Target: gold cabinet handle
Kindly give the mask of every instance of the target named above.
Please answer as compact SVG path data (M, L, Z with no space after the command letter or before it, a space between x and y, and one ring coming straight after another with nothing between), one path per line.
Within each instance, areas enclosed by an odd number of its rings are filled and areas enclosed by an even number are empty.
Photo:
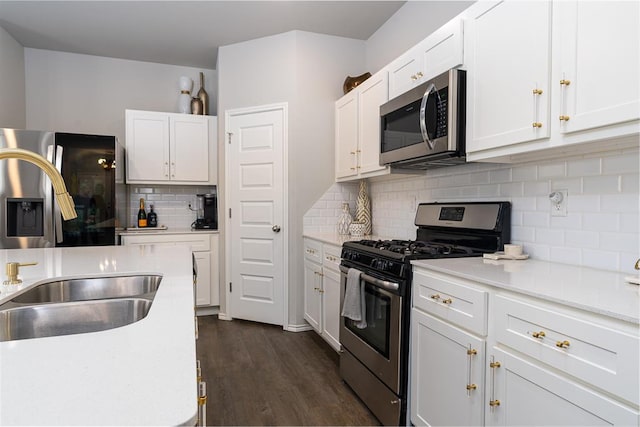
M561 80L560 81L560 85L569 86L571 82L569 81L571 80L563 79Z
M322 294L323 292L324 294L324 290L323 290L319 288L318 291L318 292Z
M544 331L540 331L538 332L534 332L530 335L532 335L532 337L541 339L545 337L546 335Z
M354 155L357 153L355 151L351 151L350 154Z
M533 124L532 122L532 127L537 128L542 128L542 123L538 122L534 122Z
M490 388L490 399L489 403L490 407L500 406L500 401L495 398L495 373L497 368L501 367L501 363L499 361L495 361L493 354L490 359L491 361L489 365L491 369Z
M566 115L560 115L559 118L560 121L569 121L570 119L570 117Z
M489 364L490 368L497 368L501 367L501 363L496 361L497 362L492 362Z
M440 295L438 294L432 294L434 295L430 295L430 298L434 300L438 300L440 299Z
M533 89L533 94L535 95L539 95L543 94L543 90L539 89L535 88L537 89Z
M556 346L560 348L567 348L570 346L570 342L567 340L563 340L565 341L558 341L556 342Z
M469 348L467 351L467 355L474 356L472 355L477 355L477 350Z
M451 304L453 302L451 298L449 298L442 301L445 304Z
M410 76L411 80L415 80L413 81L417 80L418 76L417 78L417 75L413 74L415 75L412 75Z
M467 365L467 384L466 388L467 392L467 396L471 396L471 391L476 389L478 387L472 381L473 377L472 372L472 359L474 355L477 355L477 350L472 348L470 343L468 344L467 351L468 358Z
M489 404L491 407L500 406L500 400L496 399L494 400L490 400Z
M419 72L415 75L419 78L423 77L423 73L419 71Z
M475 384L468 384L466 387L467 390L472 391L470 390L475 390L477 389L477 385Z

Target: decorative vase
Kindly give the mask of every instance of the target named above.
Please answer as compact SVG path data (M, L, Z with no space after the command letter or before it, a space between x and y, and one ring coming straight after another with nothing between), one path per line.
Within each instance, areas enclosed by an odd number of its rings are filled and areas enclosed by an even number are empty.
M202 107L202 102L198 97L194 97L192 98L191 99L191 113L194 115L201 115L203 114Z
M350 235L350 226L352 222L352 218L349 209L349 203L343 203L342 208L342 212L338 219L337 226L337 230L338 234L343 235Z
M207 93L204 88L204 76L203 72L200 72L200 88L197 94L198 98L201 100L202 104L202 109L203 115L208 115L209 113L209 97Z
M179 84L181 92L178 99L178 112L180 113L191 114L191 91L193 83L192 79L183 75L179 80Z
M353 237L361 237L365 235L365 224L360 222L352 222L349 228L350 234Z
M356 204L356 210L355 219L356 221L364 224L364 234L369 236L372 232L371 205L370 199L367 193L366 182L365 180L361 180L360 183L359 192Z
M365 73L359 76L354 77L350 76L347 76L343 84L343 90L344 94L346 94L350 91L370 77L372 75L368 72Z

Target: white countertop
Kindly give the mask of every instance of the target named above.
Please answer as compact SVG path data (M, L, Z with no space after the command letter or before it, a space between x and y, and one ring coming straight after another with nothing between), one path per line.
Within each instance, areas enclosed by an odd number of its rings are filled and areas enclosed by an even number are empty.
M192 267L191 253L187 247L179 246L118 246L8 250L0 250L0 266L10 261L39 263L35 266L21 268L20 275L25 282L16 289L25 289L54 278L90 277L139 273L161 273L163 277L148 315L138 322L122 327L100 332L4 342L0 342L0 425L164 425L195 424L197 415L196 365ZM7 286L1 284L0 303L12 298Z
M522 261L508 260L497 261L480 258L451 258L447 259L412 261L413 265L444 273L499 288L524 294L638 324L640 320L640 286L625 283L625 274L590 268L548 262L531 259Z
M158 228L149 227L141 229L129 228L122 230L117 233L120 235L165 235L188 234L194 233L197 234L218 234L220 230L204 229L178 228L170 228L164 229Z
M356 236L358 237L347 235L342 235L335 233L306 232L303 232L303 237L312 239L320 241L324 243L332 244L337 246L341 246L344 242L349 241L357 241L365 239L374 240L385 240L387 238L376 235Z

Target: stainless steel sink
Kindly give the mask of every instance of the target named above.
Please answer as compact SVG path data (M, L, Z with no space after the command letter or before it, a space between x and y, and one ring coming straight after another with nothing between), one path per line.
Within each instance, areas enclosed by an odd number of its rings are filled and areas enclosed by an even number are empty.
M163 276L157 275L132 275L130 276L87 278L56 281L42 284L27 291L13 298L10 302L21 304L35 304L61 302L83 301L113 298L134 297L155 293L159 286Z
M152 304L152 300L143 298L120 298L92 301L74 302L15 307L0 311L0 341L20 340L25 339L78 334L108 330L131 324L144 318L148 313Z

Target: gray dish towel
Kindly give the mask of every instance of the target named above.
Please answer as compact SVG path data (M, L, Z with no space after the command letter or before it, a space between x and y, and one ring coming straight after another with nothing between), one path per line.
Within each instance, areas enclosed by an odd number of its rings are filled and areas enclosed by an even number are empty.
M366 312L364 282L360 280L362 272L354 268L350 268L347 275L347 280L343 305L341 315L356 322L356 328L363 329L367 327L366 318L365 316Z

